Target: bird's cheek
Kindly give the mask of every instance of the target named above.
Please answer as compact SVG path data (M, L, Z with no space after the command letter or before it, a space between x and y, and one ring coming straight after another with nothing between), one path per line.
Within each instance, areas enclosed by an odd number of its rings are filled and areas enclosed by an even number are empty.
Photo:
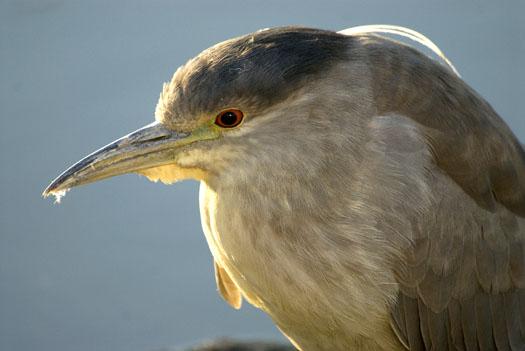
M202 180L206 180L207 176L206 172L201 169L188 167L182 167L176 164L171 164L167 165L161 166L141 170L136 172L147 177L151 181L155 182L160 181L166 184L172 184L178 181L187 179Z
M173 163L169 164L140 170L136 173L146 176L151 181L155 182L160 181L166 184L171 184L181 180L190 179L204 181L208 179L210 172L210 168L205 166L214 162L213 153L202 149L197 142L178 152L173 157Z

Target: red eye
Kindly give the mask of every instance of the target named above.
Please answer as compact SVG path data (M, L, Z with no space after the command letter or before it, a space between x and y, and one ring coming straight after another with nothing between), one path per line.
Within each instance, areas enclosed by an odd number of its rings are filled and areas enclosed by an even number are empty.
M240 124L243 118L243 112L237 109L226 109L228 110L221 111L217 116L215 120L215 124L223 128L233 128Z

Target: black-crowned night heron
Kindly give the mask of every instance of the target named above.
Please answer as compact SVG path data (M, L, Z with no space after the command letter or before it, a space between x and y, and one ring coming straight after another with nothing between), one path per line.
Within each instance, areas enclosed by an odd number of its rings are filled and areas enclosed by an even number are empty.
M200 202L203 229L215 261L217 282L221 295L236 309L244 299L265 311L297 347L304 351L335 350L525 350L525 153L514 135L489 104L447 67L408 46L367 31L354 31L351 35L306 28L289 27L265 30L227 41L206 50L177 70L171 81L164 86L155 114L157 121L126 136L87 156L62 174L46 189L45 194L60 194L68 188L133 171L167 183L190 177L201 181Z

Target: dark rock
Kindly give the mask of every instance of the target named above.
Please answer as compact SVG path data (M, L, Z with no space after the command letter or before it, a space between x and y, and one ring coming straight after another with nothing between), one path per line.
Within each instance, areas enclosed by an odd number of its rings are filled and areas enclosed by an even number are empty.
M293 346L275 343L267 342L244 342L226 339L222 339L204 343L198 346L185 349L184 351L297 351Z

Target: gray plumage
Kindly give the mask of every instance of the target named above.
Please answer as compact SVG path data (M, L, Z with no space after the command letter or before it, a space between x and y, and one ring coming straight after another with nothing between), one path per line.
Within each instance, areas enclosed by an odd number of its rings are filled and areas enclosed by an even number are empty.
M171 82L165 85L156 110L156 137L147 140L147 145L158 144L160 132L190 133L196 138L170 151L169 159L125 169L147 175L150 179L170 182L190 176L201 180L201 215L204 231L216 263L216 277L220 292L233 307L239 308L243 298L267 312L296 346L303 351L332 350L525 350L525 153L513 133L484 99L445 67L408 46L374 34L347 36L331 32L304 28L286 27L253 33L210 48L177 70ZM220 110L233 107L244 111L245 119L238 127L218 132L203 132ZM49 187L48 194L87 182L94 171L84 166L66 172ZM107 167L109 150L91 155L89 163L101 161ZM95 176L99 179L124 172L124 167L117 172Z

